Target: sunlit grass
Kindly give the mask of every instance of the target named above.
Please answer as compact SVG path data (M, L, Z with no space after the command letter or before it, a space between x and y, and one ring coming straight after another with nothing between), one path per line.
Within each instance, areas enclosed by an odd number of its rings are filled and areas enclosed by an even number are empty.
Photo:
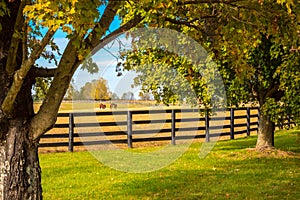
M245 139L240 139L228 141L219 141L205 159L200 159L198 155L202 144L198 143L192 144L186 153L170 165L160 170L148 173L136 174L117 171L104 165L97 160L88 152L41 154L40 156L42 171L42 179L44 199L165 199L295 199L299 199L300 194L299 190L300 186L300 154L300 146L297 140L300 131L294 130L289 131L277 131L276 134L275 144L278 149L286 150L297 153L288 153L280 151L261 154L248 148L255 148L256 137L252 136ZM157 149L157 147L147 147L140 150L141 153L147 152ZM135 148L134 152L140 151Z

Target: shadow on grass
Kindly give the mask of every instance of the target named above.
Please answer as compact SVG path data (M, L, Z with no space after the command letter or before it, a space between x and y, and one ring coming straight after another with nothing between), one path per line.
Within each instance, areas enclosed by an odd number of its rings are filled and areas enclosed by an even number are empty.
M236 150L250 148L254 148L256 143L257 137L255 136L248 136L250 137L243 138L239 138L232 140L224 140L218 141L215 147L215 150Z
M275 147L285 151L289 151L297 153L300 153L300 130L294 129L292 130L280 130L275 133Z
M275 140L274 145L275 143L275 148L286 151L290 151L296 153L300 153L300 130L279 130L275 132ZM229 150L227 151L239 150L249 148L255 148L256 143L257 139L257 135L253 136L231 140L218 141L215 147L215 150L219 150L224 151Z

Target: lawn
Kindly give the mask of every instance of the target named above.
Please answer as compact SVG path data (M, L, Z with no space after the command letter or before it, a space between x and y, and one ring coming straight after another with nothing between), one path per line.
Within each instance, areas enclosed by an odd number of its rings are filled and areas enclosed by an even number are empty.
M252 136L245 139L239 139L228 141L218 141L213 150L205 159L199 159L199 154L201 143L196 143L192 144L186 153L170 165L160 170L147 173L129 173L117 171L104 165L97 160L88 152L41 154L40 159L42 170L42 182L44 199L141 199L295 199L299 199L300 195L300 148L299 139L300 131L294 130L288 131L277 131L276 134L275 144L277 148L291 153L280 151L261 153L248 149L255 146L256 137ZM153 151L156 147L147 147L145 148L129 150L127 151L138 151L142 152Z

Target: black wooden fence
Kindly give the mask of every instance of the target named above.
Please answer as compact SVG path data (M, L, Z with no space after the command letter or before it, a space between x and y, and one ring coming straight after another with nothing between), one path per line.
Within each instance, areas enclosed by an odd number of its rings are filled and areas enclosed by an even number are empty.
M42 138L40 147L68 147L68 151L72 152L76 146L100 145L109 143L126 144L129 148L133 148L133 143L140 142L171 141L170 142L175 145L177 140L197 138L205 138L205 141L209 142L212 137L223 136L228 136L232 139L234 139L236 135L245 134L249 136L251 132L258 130L259 116L258 108L256 107L246 108L233 108L227 109L227 113L226 117L222 117L210 116L205 110L193 109L180 109L158 110L143 110L115 111L63 113L58 113L58 123L60 118L65 118L65 123L59 123L55 124L54 129L58 130L62 130L62 133L46 133ZM126 120L116 121L117 120L91 122L88 120L85 122L76 123L74 119L81 118L97 117L99 116L122 116ZM156 129L136 130L135 125L144 125L169 124L169 126L164 128ZM123 130L117 130L101 132L102 131L89 131L88 129L92 127L115 127L117 126L124 126ZM134 119L134 116L152 115L155 114L168 114L168 119L161 119L157 117L151 120L147 119ZM200 122L196 127L178 127L178 125L191 122ZM187 133L195 130L199 132L197 135L177 135L178 131ZM197 117L188 117L182 118L178 115L184 113L188 115L198 113ZM212 122L222 121L225 120L225 125L212 125ZM147 137L133 137L136 135L142 135L156 134L158 135ZM107 137L102 136L121 136L107 140ZM76 131L77 127L88 131L80 132ZM200 115L201 111L205 115ZM100 136L104 139L99 140ZM239 120L244 122L236 122ZM203 121L202 125L199 124ZM210 132L214 129L213 133ZM96 140L92 138L97 138Z

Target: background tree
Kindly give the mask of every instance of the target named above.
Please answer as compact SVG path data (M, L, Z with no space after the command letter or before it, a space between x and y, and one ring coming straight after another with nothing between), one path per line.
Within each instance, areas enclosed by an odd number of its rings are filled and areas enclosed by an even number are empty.
M119 94L113 93L112 92L111 100L119 100L120 99L118 95Z
M91 99L91 95L92 83L90 82L86 82L84 86L80 88L80 95L79 93L80 99L85 100L89 100Z
M188 35L200 43L214 58L219 67L226 89L229 106L257 102L261 111L258 138L256 145L257 149L269 148L274 146L274 122L284 121L290 114L299 126L299 107L300 101L299 96L294 94L299 93L299 78L290 79L286 77L295 77L299 74L300 26L300 2L286 1L249 1L229 0L227 1L198 1L160 2L147 19L149 26L156 27L168 27ZM148 73L144 65L159 65L176 69L178 73L182 75L182 79L187 79L198 97L198 103L209 106L211 97L207 93L207 87L198 66L192 66L189 61L171 53L163 50L168 48L163 46L151 49L147 48L147 39L139 36L133 39L133 51L125 52L122 56L125 61L123 67L129 70L135 70L142 73L136 80L136 84L141 84L145 92L151 91L156 100L162 100L165 104L178 100L178 96L169 92L168 88L177 86L172 76L165 76L160 80L156 78L157 73ZM141 13L146 12L143 8L139 8ZM185 43L178 38L179 43Z
M133 93L129 91L130 92L126 92L122 94L121 99L124 100L134 100L134 93Z
M151 94L147 93L145 93L141 91L140 93L139 91L139 97L141 100L150 101L151 99Z
M80 92L76 90L75 86L74 85L74 79L72 79L70 84L64 97L64 100L79 100L80 98Z
M107 80L101 77L97 80L93 80L91 84L91 91L90 96L92 99L99 100L107 100L111 99L111 92L110 92L107 84Z

